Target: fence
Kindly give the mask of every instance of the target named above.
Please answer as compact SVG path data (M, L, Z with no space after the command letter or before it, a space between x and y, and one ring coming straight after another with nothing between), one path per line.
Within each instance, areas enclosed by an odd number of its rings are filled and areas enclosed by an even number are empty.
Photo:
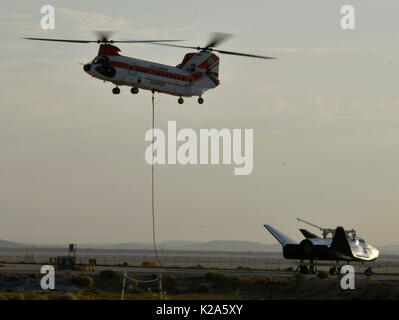
M219 256L211 254L209 255L176 255L167 254L159 256L164 267L189 268L224 269L271 270L287 270L296 269L298 261L293 260L289 260L278 258L273 258L250 256ZM98 254L78 254L76 257L76 263L88 264L89 259L96 259L97 265L110 266L124 266L141 267L139 266L153 267L157 266L155 256L150 254L146 255L116 255L108 254L104 255ZM0 263L48 264L51 256L56 258L57 254L49 254L33 253L25 254L0 254ZM363 272L367 267L372 267L375 272L380 273L399 273L399 260L394 259L390 260L383 260L365 264L353 263L357 272Z

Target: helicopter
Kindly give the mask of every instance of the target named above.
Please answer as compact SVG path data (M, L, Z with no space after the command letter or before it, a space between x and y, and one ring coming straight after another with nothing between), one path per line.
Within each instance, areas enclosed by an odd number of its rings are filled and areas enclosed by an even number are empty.
M323 228L301 219L297 218L298 221L312 226L322 231L322 238L304 229L299 229L305 238L299 243L285 235L271 226L266 224L264 226L276 239L283 246L283 256L287 259L296 259L301 261L298 267L299 271L304 274L316 272L316 266L315 261L319 260L336 261L330 268L329 273L332 275L339 273L341 267L338 261L346 261L348 265L351 261L366 262L370 262L376 260L379 255L379 250L372 246L366 243L362 237L358 236L354 229L346 230L340 226L334 229ZM365 276L370 276L374 273L370 267L365 270ZM309 263L305 263L304 260L309 260Z
M256 58L265 59L276 59L271 57L214 49L233 35L217 32L211 38L205 46L201 47L174 45L166 42L175 42L184 40L126 40L120 41L110 40L111 32L105 31L98 31L97 36L98 40L83 40L40 38L27 37L23 39L42 41L51 41L67 43L99 43L99 50L96 57L90 62L83 65L83 70L92 77L115 84L112 90L113 94L117 95L121 92L119 86L126 86L131 87L131 94L138 94L140 89L177 96L179 105L184 103L183 97L189 97L198 96L198 103L202 104L205 100L201 96L207 91L215 88L220 84L219 75L219 57L214 52L223 54ZM144 43L198 50L186 54L181 62L175 66L171 66L121 55L121 50L113 44L117 43Z

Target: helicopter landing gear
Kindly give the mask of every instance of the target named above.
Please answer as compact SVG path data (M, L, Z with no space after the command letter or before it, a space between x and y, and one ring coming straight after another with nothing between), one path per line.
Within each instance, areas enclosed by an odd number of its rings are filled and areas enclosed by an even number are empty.
M138 94L139 90L137 87L132 87L131 89L131 93L134 94Z
M180 104L183 104L184 102L184 100L181 96L178 100L179 105Z
M369 277L373 275L373 271L372 271L371 267L370 267L366 269L364 273L367 277Z
M118 94L120 93L120 89L117 87L116 87L112 89L113 94L117 95Z
M204 100L202 97L199 97L198 99L198 103L201 104L203 104Z

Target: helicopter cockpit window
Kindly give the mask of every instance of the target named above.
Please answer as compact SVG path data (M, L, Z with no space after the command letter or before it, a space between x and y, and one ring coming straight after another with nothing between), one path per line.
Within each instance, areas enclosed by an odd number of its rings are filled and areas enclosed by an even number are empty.
M108 62L108 58L106 57L100 56L102 57L97 57L93 60L93 64L102 64Z

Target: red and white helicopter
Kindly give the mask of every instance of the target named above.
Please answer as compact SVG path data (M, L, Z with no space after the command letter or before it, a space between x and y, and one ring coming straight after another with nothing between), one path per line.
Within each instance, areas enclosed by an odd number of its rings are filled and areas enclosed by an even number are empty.
M83 70L93 77L116 84L112 91L115 95L120 93L119 86L130 86L132 94L136 94L142 89L179 96L178 103L184 104L184 97L198 96L198 104L204 103L202 96L207 90L215 88L220 84L219 77L219 57L212 52L225 54L257 58L266 59L275 59L270 57L213 49L232 35L221 33L214 33L212 39L203 47L196 47L167 44L164 42L173 42L182 40L133 40L119 41L109 40L110 32L101 31L97 33L99 40L81 40L36 38L23 38L30 40L51 41L77 43L100 43L99 52L92 62L83 65ZM112 44L116 43L148 43L197 50L197 52L187 53L180 64L175 67L121 55L121 50Z

